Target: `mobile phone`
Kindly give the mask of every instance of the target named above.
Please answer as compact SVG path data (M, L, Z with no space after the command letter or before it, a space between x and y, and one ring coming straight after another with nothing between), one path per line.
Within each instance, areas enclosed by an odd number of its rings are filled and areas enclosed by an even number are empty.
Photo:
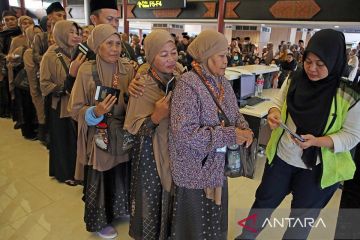
M137 58L137 62L139 66L143 64L144 64L144 60L142 56L138 56Z
M120 91L121 90L110 87L102 86L97 86L95 96L95 100L96 100L100 102L104 100L105 99L107 95L111 94L111 95L116 97L117 99L115 104L117 104L119 100L120 92Z
M280 123L280 127L281 127L286 131L292 136L302 142L305 142L305 140L299 135L289 129L288 126L281 122Z
M173 90L174 88L174 81L175 77L173 77L167 82L166 86L165 95L167 96L169 92Z

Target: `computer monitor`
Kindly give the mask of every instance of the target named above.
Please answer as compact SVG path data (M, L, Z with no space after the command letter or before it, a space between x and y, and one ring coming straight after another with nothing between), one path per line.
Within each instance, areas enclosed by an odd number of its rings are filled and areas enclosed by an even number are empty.
M256 79L255 75L243 75L239 78L241 79L233 80L232 83L233 89L238 100L239 101L244 100L254 95L255 93L255 85Z

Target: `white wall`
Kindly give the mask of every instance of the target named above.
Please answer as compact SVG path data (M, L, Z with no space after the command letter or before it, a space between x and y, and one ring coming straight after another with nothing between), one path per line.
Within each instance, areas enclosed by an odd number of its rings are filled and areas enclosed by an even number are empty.
M360 42L360 33L344 33L345 37L346 43L351 43L358 44L356 43Z
M197 35L201 32L202 28L201 29L201 25L185 24L184 27L184 32L187 32L190 36Z

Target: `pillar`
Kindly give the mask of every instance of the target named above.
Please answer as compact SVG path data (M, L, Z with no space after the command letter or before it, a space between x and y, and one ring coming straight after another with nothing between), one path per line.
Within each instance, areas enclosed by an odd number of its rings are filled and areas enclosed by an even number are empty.
M224 33L224 29L225 25L224 20L225 8L225 4L226 0L219 0L218 3L219 4L218 9L218 32L223 33Z
M127 18L127 8L128 0L123 0L123 17L124 33L127 33L125 34L129 35L129 22Z
M90 19L90 0L84 0L84 15L85 25L87 25L91 24Z

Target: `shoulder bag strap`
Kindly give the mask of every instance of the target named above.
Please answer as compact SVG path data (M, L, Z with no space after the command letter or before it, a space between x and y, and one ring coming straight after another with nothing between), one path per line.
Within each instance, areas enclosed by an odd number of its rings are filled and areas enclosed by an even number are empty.
M193 71L199 76L202 82L205 86L209 92L212 98L217 106L220 113L223 117L225 122L225 126L229 126L230 124L230 122L227 116L223 110L220 104L209 87L205 82L204 76L202 76L199 74L194 70L191 71Z
M58 49L55 49L56 55L57 57L60 61L63 66L63 68L65 69L67 76L69 73L69 68L65 62L65 61L61 52L60 48L56 48Z
M160 90L163 90L161 91L166 92L166 85L156 78L154 75L151 71L151 68L150 70L149 68L148 73L151 77L157 84Z
M96 86L102 86L102 84L99 78L99 76L97 70L96 63L95 61L92 65L92 76Z

